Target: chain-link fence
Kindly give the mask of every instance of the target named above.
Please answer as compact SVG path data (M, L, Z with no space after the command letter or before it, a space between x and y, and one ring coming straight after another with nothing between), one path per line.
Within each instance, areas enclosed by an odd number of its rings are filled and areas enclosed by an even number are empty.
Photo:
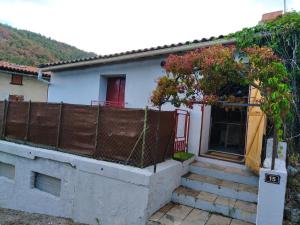
M96 106L77 105L61 103L60 104L31 102L9 102L5 101L0 103L0 134L2 139L18 142L85 156L110 161L136 166L141 168L161 162L172 156L174 146L175 112L165 111L158 111L146 109L125 109Z

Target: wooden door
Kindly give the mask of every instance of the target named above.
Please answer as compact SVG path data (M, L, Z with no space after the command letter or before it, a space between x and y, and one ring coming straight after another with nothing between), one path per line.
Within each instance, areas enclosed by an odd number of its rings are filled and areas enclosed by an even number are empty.
M263 140L263 135L265 134L266 118L265 114L262 111L259 106L248 106L248 121L247 125L246 158L246 165L253 171L258 174L260 169L261 161L261 156ZM250 97L249 103L257 103L257 101L261 99L261 95L259 90L251 86L249 95Z
M107 83L107 89L106 100L108 104L114 104L122 106L124 105L125 95L125 78L123 77L116 77L112 78L108 78Z

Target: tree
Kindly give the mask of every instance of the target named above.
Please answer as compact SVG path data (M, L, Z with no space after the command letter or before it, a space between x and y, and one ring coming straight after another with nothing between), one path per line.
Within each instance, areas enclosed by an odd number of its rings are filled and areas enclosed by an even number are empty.
M262 99L258 103L261 109L273 123L275 128L273 153L277 152L278 141L282 139L282 129L285 118L290 108L290 103L291 95L288 83L288 74L284 64L278 56L268 47L260 47L256 46L242 49L238 49L234 46L227 46L217 45L214 46L189 52L183 55L171 55L167 58L165 66L166 74L158 80L156 89L153 92L151 100L154 105L159 106L169 101L177 107L183 104L191 108L196 104L217 104L221 101L237 102L243 100L234 96L230 96L223 94L222 90L229 85L251 85L258 89L262 95ZM271 168L274 169L274 161Z

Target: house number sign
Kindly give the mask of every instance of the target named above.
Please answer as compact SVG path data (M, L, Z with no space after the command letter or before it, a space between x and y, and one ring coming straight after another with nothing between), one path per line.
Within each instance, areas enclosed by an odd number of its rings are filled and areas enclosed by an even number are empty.
M265 182L268 183L276 184L280 184L280 177L279 175L271 174L265 174Z

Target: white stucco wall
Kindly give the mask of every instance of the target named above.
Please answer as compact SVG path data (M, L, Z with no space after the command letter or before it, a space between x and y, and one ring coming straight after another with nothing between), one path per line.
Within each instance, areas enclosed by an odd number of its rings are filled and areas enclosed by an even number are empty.
M259 176L259 186L258 199L257 216L256 225L266 225L264 224L280 225L283 223L284 211L285 200L287 180L288 175L286 168L286 161L287 143L283 142L279 142L277 153L281 152L275 160L275 166L274 170L271 170L271 166L273 146L273 139L267 139L266 158L263 164L265 166L260 169ZM279 183L268 183L266 180L266 175L272 175L279 176Z
M209 140L210 136L211 122L211 106L206 106L204 107L203 118L203 123L202 127L203 131L201 139L201 154L202 154L206 153L209 149Z
M153 60L148 60L118 64L98 66L91 68L59 72L54 72L49 89L49 96L48 101L51 102L61 102L60 101L77 104L91 104L91 100L105 100L105 96L103 96L106 92L105 87L106 89L105 77L120 75L121 76L126 75L125 96L125 102L127 103L126 107L133 108L143 108L151 103L149 100L153 89L156 87L156 81L158 77L164 75L164 70L161 68L160 63L163 59L151 59Z
M23 95L24 97L24 101L30 101L47 102L48 90L48 84L39 81L35 78L24 76L23 77L23 84L21 85L14 85L10 84L11 80L11 75L6 73L0 73L0 101L3 100L8 99L9 95Z
M0 173L0 207L9 208L31 212L40 213L70 218L78 222L97 225L97 218L102 225L109 225L113 224L122 225L143 225L153 213L171 200L172 191L179 186L181 177L188 170L188 163L183 164L173 160L169 160L163 163L157 165L157 172L153 174L153 167L148 167L143 169L106 162L59 152L12 143L4 141L0 141L0 162L2 170ZM34 185L35 179L33 173L38 173L56 178L61 180L60 186L59 197L38 189ZM6 177L4 171L7 164L13 165L15 169L14 176ZM56 185L51 188L57 188Z
M54 72L49 88L48 101L51 102L62 102L77 104L91 104L92 100L104 101L106 96L106 82L105 77L120 75L126 75L125 96L125 107L130 108L145 108L146 105L151 106L150 98L154 89L155 89L157 79L165 74L164 69L159 65L164 58L157 58L139 61L99 66L85 69L59 72ZM191 109L191 115L189 139L189 151L198 155L200 139L201 115L200 106L196 105L192 111ZM170 104L165 104L162 109L165 110L175 110Z

